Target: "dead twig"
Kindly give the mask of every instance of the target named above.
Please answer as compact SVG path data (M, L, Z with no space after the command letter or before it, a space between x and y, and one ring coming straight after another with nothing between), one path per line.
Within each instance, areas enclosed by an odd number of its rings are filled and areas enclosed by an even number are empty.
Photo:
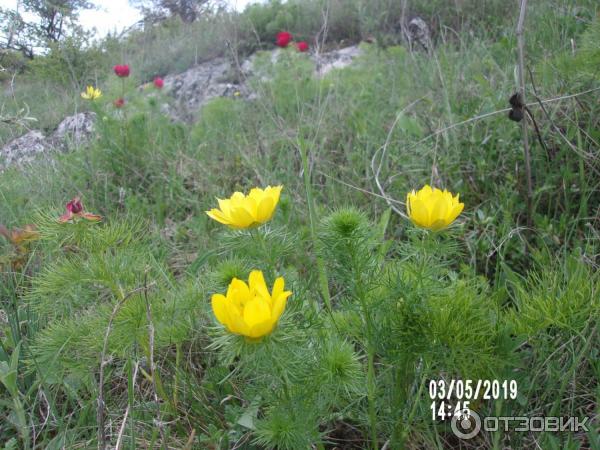
M389 131L384 144L374 154L371 161L371 169L373 173L376 184L382 196L390 208L399 215L404 218L408 217L404 213L394 205L394 200L386 194L385 190L379 178L383 165L388 147L397 124L405 112L423 99L423 97L412 102L399 111ZM379 153L381 154L377 168L375 168L376 163Z
M122 439L130 410L130 405L128 405L126 409L120 429L118 435L115 447L115 450L120 450L122 443ZM135 389L135 384L139 367L139 361L135 363L134 372L132 377L133 383L132 389Z
M529 70L530 77L532 82L532 86L534 93L534 95L545 116L550 123L552 130L556 132L565 142L573 152L581 157L585 160L589 162L594 161L596 156L591 153L588 153L574 145L556 124L540 99L538 95L534 78L533 73ZM597 170L594 166L590 164L591 169L597 174L599 174ZM534 119L528 107L526 109L531 118ZM574 125L581 130L579 124ZM537 124L536 127L537 130Z
M510 111L513 108L505 108L478 115L470 118L447 126L436 130L413 144L408 148L411 149L449 130L493 116L500 114L504 114ZM577 97L598 91L600 90L600 87L596 87L588 90L573 94L566 95L543 100L539 102L545 104ZM530 108L535 106L539 106L538 102L531 102L524 105Z
M156 406L156 416L155 421L160 433L163 446L165 443L165 438L160 409L160 405L157 392L156 373L156 368L154 358L154 343L155 331L152 318L151 310L151 306L147 295L148 289L144 288L144 297L146 305L146 315L148 324L149 346L149 356L150 374L154 401ZM144 286L147 287L147 271L144 276Z
M525 89L524 64L524 25L526 14L527 0L521 0L520 5L520 12L516 32L518 44L518 66L519 92L523 103L526 104ZM525 119L522 123L522 133L526 175L527 189L527 226L531 228L533 215L533 185L531 169L531 160L528 133L527 121Z
M195 437L195 433L196 433L195 429L192 429L191 433L184 447L183 446L183 450L191 450L193 447L193 445Z
M107 439L105 429L105 419L104 412L105 406L103 393L104 377L104 368L107 362L105 358L107 350L109 337L112 330L112 325L117 314L126 301L134 295L147 289L156 284L153 281L150 285L139 287L122 296L122 297L115 305L110 316L103 342L103 346L100 358L100 369L99 378L97 414L98 440L98 448L101 450L106 450Z

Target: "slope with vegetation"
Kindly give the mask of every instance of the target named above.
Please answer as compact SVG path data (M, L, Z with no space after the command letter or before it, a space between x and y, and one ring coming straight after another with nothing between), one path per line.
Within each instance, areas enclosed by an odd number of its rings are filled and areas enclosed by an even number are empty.
M188 24L176 18L85 46L66 38L7 79L2 114L15 119L1 130L6 141L24 132L23 115L37 118L36 126L49 131L65 116L86 108L97 112L96 137L85 147L57 156L53 162L9 169L0 174L0 280L0 444L5 448L320 448L598 448L598 358L600 193L599 124L600 15L595 0L538 1L529 3L525 24L525 68L528 111L516 105L527 121L532 164L529 181L524 166L521 124L508 119L510 96L517 91L517 2L467 0L460 2L291 0L250 6L240 15L217 9ZM458 440L448 420L431 413L430 380L516 380L515 398L474 400L470 407L482 416L591 416L589 431L551 432L482 431L471 440ZM255 51L253 75L248 81L256 98L217 98L208 103L192 125L168 120L161 108L166 96L159 88L136 86L219 55L237 61ZM230 285L234 278L245 281L258 268L274 298L267 303L274 318L284 290L291 292L281 318L254 332L219 309ZM453 226L435 233L416 227L406 216L406 195L427 183L459 194L466 207ZM236 230L218 223L206 214L234 192L283 185L280 200L257 214L258 228ZM350 66L315 78L313 60L290 44L275 61L268 51L280 30L289 30L297 41L308 41L312 53L361 41L362 55ZM432 33L428 50L405 41L406 24L417 15L428 23ZM91 102L79 96L87 84L101 88L103 96ZM132 74L118 78L110 68L128 63ZM244 322L268 313L254 303ZM252 275L257 297L266 298L261 283Z

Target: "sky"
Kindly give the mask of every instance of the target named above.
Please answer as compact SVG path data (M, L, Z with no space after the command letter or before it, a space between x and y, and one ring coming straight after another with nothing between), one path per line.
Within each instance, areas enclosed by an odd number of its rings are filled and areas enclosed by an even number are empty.
M98 37L101 37L112 31L120 31L130 26L138 21L141 17L138 11L130 6L127 0L91 0L99 8L95 10L88 10L80 12L80 23L84 28L89 30L93 28L97 28ZM227 0L228 4L239 11L242 11L247 4L259 2L261 0ZM11 9L16 8L17 0L0 0L0 7Z

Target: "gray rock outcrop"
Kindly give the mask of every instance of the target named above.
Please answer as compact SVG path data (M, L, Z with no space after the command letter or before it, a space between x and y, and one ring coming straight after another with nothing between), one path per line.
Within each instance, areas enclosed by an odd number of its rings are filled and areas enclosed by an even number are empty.
M41 131L33 130L13 140L4 146L0 151L0 171L11 165L21 164L33 161L37 157L42 154L46 153L49 147L46 137Z
M217 58L197 65L179 74L169 75L164 78L164 91L175 99L176 104L168 109L169 113L173 118L188 121L192 120L204 104L215 97L232 96L241 88L230 80L232 67L226 58Z
M239 67L233 67L227 58L216 58L197 65L181 73L165 76L164 81L164 92L173 98L173 102L161 105L161 110L174 120L193 122L204 104L215 97L238 97L253 100L259 95L251 91L249 87L244 81L255 75L252 70L256 55L252 56L240 62ZM45 155L57 151L65 151L72 147L85 144L93 134L96 115L92 112L82 112L65 118L48 137L38 130L31 131L0 148L0 171L11 165L21 165L32 161L41 155ZM317 54L306 54L315 64L315 76L321 77L336 69L344 68L351 64L355 58L361 54L361 48L356 45L329 52ZM275 63L286 50L274 49L270 55L271 62Z
M322 77L334 69L340 69L349 66L362 52L360 47L356 45L321 54L316 60L316 74Z
M55 151L64 151L73 146L78 146L87 142L90 138L94 129L94 122L96 114L92 112L82 112L72 116L68 116L61 122L53 133L47 136L39 130L33 130L11 141L0 149L0 171L11 165L23 165L31 162L43 155L48 155Z
M94 130L94 124L96 116L95 112L82 112L66 118L61 122L49 138L59 146L67 147L70 145L78 146L88 141Z

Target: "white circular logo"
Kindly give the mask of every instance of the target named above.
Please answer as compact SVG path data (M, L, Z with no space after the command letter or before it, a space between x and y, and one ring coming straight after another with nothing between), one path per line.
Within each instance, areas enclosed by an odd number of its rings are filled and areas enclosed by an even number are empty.
M461 439L470 439L476 436L479 432L481 428L481 419L477 413L468 409L465 409L460 412L457 412L453 417L451 421L451 427L454 434Z

